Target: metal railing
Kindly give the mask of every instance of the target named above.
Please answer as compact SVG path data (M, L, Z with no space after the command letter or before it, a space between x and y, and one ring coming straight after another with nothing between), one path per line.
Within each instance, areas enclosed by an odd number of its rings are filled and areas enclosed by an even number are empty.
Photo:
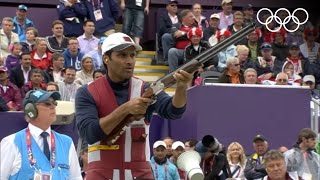
M318 134L320 133L319 130L319 122L320 114L319 109L320 111L320 99L318 99L312 98L311 103L311 129L314 131Z

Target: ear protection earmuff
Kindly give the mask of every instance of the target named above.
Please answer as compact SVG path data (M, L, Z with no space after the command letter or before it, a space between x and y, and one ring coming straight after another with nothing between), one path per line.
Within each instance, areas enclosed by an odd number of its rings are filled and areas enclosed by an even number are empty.
M38 115L38 111L36 107L36 106L33 101L30 100L32 92L33 94L34 92L34 90L32 90L28 92L25 97L26 103L24 107L24 111L25 115L31 119L35 119Z

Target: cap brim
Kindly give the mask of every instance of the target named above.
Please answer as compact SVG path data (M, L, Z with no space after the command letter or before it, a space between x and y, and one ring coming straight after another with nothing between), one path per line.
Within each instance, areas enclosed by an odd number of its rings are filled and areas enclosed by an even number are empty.
M252 141L254 142L259 141L267 141L265 139L261 138L256 138Z
M171 1L167 4L174 4L172 3L178 4L178 1Z
M136 51L142 51L142 47L141 46L134 43L124 43L126 44L122 44L117 46L111 49L114 51L121 51L125 49L131 47L129 46L134 46Z
M46 93L42 96L41 97L37 102L42 102L46 101L51 97L55 100L60 100L61 95L60 94L58 91L53 91L55 92L48 92Z

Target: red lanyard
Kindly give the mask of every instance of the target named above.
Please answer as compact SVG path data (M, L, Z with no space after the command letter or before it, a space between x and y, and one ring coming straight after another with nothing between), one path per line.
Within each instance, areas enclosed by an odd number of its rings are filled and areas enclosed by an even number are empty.
M205 159L203 162L202 169L204 174L206 174L206 173L205 170L206 172L205 165L205 161L206 163ZM211 172L214 164L213 160L210 160L210 170Z
M96 9L96 7L94 2L95 0L90 1L92 2L92 6L95 11ZM101 9L100 4L101 4L100 0L98 0L98 6L97 4L98 9Z
M28 150L28 158L31 166L34 166L36 163L36 159L33 158L33 156L31 146L31 136L29 128L27 128L26 131L27 148ZM51 152L52 150L51 155L51 167L54 168L55 166L55 148L54 135L51 131Z
M164 166L165 180L167 180L167 174L168 168L167 170L168 166L167 168L167 163L165 163ZM159 179L158 176L159 178L158 173L157 162L156 164L155 162L155 169L156 175L156 179Z

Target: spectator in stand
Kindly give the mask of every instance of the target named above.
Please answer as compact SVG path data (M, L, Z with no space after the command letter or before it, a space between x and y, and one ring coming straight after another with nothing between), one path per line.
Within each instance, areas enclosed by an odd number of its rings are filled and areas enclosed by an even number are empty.
M257 22L255 15L254 17L254 13L253 6L250 4L248 4L244 6L242 10L244 15L244 26L246 26L251 23L256 22Z
M272 22L267 23L267 25L262 26L261 29L263 41L261 42L267 42L271 44L273 41L273 39L271 31L268 30L269 27L270 30L275 29L275 21L270 21ZM270 14L265 14L264 16L263 14L262 21L262 22L266 22L267 18L271 17L270 16ZM268 28L265 27L268 26Z
M249 68L254 68L254 63L249 57L248 59L249 53L249 48L248 48L244 45L239 45L236 47L237 55L237 56L239 60L240 68L244 71Z
M232 12L233 4L232 0L222 0L221 6L222 6L223 11L219 13L218 13L220 17L220 20L219 29L223 29L228 28L228 26L232 25L234 21Z
M193 28L189 30L187 36L190 40L190 43L187 47L186 45L184 56L184 62L187 62L191 60L197 56L210 48L210 46L208 42L202 40L203 34L203 33L202 29L198 27L198 28L193 27ZM204 63L202 67L199 68L197 72L194 73L194 77L192 82L194 82L195 79L200 76L201 73L205 70L210 70L216 66L217 66L218 59L215 55L215 57L211 59Z
M76 73L76 69L74 67L70 66L71 67L67 67L65 70L64 80L58 82L59 90L59 91L61 95L61 100L64 101L69 101L74 102L75 98L75 93L76 95L77 90L80 86L75 82Z
M100 36L105 35L103 36L107 36L115 32L115 23L117 20L119 13L119 8L117 2L113 0L98 0L100 1L94 0L88 0L83 2L85 3L88 13L88 19L90 19L94 21L95 27L95 34Z
M47 51L47 43L45 38L41 38L39 36L36 40L35 45L35 49L31 52L32 66L39 68L42 70L44 70L51 66L52 64L52 55L51 53Z
M291 149L284 154L287 166L288 172L297 171L299 176L306 180L310 179L315 180L319 180L320 178L320 155L315 152L317 135L314 131L309 128L304 128L300 130L297 141L296 145Z
M12 69L18 66L19 66L20 62L20 55L22 51L22 47L20 43L18 42L14 42L16 43L11 44L9 48L11 53L7 56L6 61L5 63L8 70L8 73L10 77L11 71Z
M226 62L228 58L237 56L236 48L237 47L232 44L223 51L219 52L217 56L218 56L219 61L218 62L217 70L220 72L223 72L226 66ZM232 35L228 29L223 29L219 31L217 35L218 42L220 42L226 39Z
M303 86L309 86L311 90L311 94L313 98L318 99L320 99L320 93L318 89L315 89L315 77L312 75L305 75L303 78Z
M48 82L46 87L46 91L49 92L59 91L59 87L57 83L50 81L52 82Z
M167 60L167 54L171 46L172 47L173 46L172 37L170 33L172 28L172 25L178 23L178 18L177 14L178 8L178 1L174 0L168 0L166 7L167 12L159 18L158 25L159 29L158 30L158 42L160 46L159 49L164 53L163 56L165 59L163 60ZM168 46L163 46L162 42L163 44L162 38L167 39L169 39L171 44L166 45Z
M244 172L245 176L247 180L252 180L262 178L267 175L266 169L265 168L263 164L264 160L264 156L268 149L268 143L265 137L261 135L257 135L254 139L253 141L253 145L255 152L247 161Z
M284 155L280 152L277 150L269 150L264 156L264 164L266 168L267 174L268 175L261 179L262 180L282 180L280 179L287 180L303 180L298 176L297 172L289 172L288 173Z
M184 143L183 143L180 141L175 141L172 145L172 153L173 153L169 160L173 164L178 168L177 166L177 160L180 155L184 152L185 152L185 148ZM183 171L179 169L178 169L179 175L181 180L185 180L186 173Z
M272 56L272 47L270 43L264 42L260 47L260 51L262 55L261 57L259 56L257 61L255 63L255 68L257 71L259 80L261 81L265 80L269 80L273 81L278 73L281 72L283 62L279 60L274 56Z
M299 26L299 27L296 31L292 32L288 32L287 39L286 37L286 42L288 45L293 44L297 44L299 46L304 43L303 33L304 31L303 26ZM290 29L297 29L295 28L299 25L297 24L293 21L292 21L289 26L290 26Z
M85 56L84 56L81 62L81 70L76 72L76 82L81 85L87 84L93 81L93 74L94 70L93 61L91 57Z
M64 26L63 22L59 20L56 20L52 22L52 29L53 35L51 36L46 37L47 41L47 46L48 50L52 53L57 52L62 52L67 48L68 44L68 37L67 39L64 35Z
M273 43L272 44L273 53L272 55L276 57L279 60L284 62L288 56L289 54L289 46L285 43L286 41L287 33L285 29L283 28L279 28L281 29L276 32L272 32Z
M63 53L64 58L65 62L65 63L64 67L68 67L71 66L75 67L76 71L82 70L81 69L81 59L83 58L84 54L80 52L79 46L79 42L78 42L77 38L71 37L68 41L68 47Z
M16 11L16 15L13 19L14 25L13 32L15 32L19 37L19 41L22 42L26 41L26 29L34 26L33 22L27 18L27 13L28 9L27 6L23 5L19 5L17 10Z
M64 72L65 74L64 68L64 64L65 62L63 54L59 53L60 52L56 52L52 54L52 68L51 66L46 69L45 73L44 82L51 82L49 81L56 82L63 81L64 79Z
M287 150L288 152L288 148L285 146L280 146L278 149L278 151L282 153L283 155Z
M25 84L21 89L21 95L23 99L27 93L31 90L40 90L38 89L46 90L46 85L43 81L44 77L43 72L41 69L38 68L32 69L30 73L30 81Z
M86 54L90 52L98 49L98 45L99 39L94 36L93 34L95 30L95 25L93 21L89 19L88 19L84 22L83 26L84 34L82 35L77 38L78 39L80 51L84 54Z
M240 84L244 84L244 79L243 72L240 68L239 59L235 57L229 57L226 62L226 66L223 72L220 76L219 79L219 83L225 83Z
M84 54L87 56L92 58L94 66L94 69L103 69L104 67L103 68L102 55L102 50L101 48L103 43L106 38L107 37L103 36L99 39L98 44L98 45L97 49L91 51L87 54Z
M245 84L259 84L258 77L257 79L257 74L256 70L252 68L249 68L244 71L244 76Z
M183 64L184 60L184 54L186 46L190 43L190 41L187 36L188 31L193 28L194 21L194 17L192 11L187 9L182 11L181 12L181 24L179 23L174 25L172 29L172 35L174 39L175 43L175 44L174 48L170 48L168 55L169 71L171 72L178 68L179 65Z
M0 95L5 101L9 109L9 111L20 111L22 108L21 104L22 102L21 94L20 90L17 86L10 82L7 71L8 71L6 67L4 66L0 66Z
M106 73L104 70L98 69L94 71L93 74L93 80L96 80L105 75Z
M33 68L33 66L31 66L31 56L29 52L24 52L19 56L21 63L22 64L12 69L10 76L10 81L18 87L19 89L25 84L29 81L30 73Z
M174 141L171 137L167 137L162 140L166 143L167 147L166 145L167 151L167 156L166 154L167 158L170 158L172 155L172 145Z
M250 50L249 57L251 60L256 61L260 53L259 52L259 48L260 50L261 43L259 39L261 38L261 32L259 28L256 28L255 31L254 31L247 36L247 42L245 44L249 49Z
M186 141L185 140L184 146L185 144L185 151L194 150L195 150L196 145L198 141L194 139L190 139Z
M308 58L310 62L315 62L320 55L319 53L320 51L320 43L316 42L315 41L316 37L318 37L319 33L317 29L316 28L310 29L309 27L305 29L304 34L304 35L306 42L301 45L300 46L300 50L302 54L305 58Z
M62 2L57 6L57 8L59 19L63 22L64 28L64 35L68 37L77 37L84 33L82 28L85 17L86 19L87 14L87 10L83 2L75 0L66 0Z
M292 85L290 84L289 83L289 77L287 73L281 72L277 74L275 81L276 81L275 85Z
M246 162L246 156L243 147L237 142L233 142L228 146L227 153L227 159L229 163L230 168L231 176L237 180L245 179L244 172L243 172L245 168Z
M244 20L243 13L240 11L236 11L233 15L234 19L233 17L233 24L229 26L228 25L228 30L233 34L240 30L244 27ZM247 39L245 38L242 39L235 43L235 45L241 45L245 44Z
M13 19L10 17L6 17L2 19L2 22L0 32L0 66L3 65L4 65L6 59L9 54L10 54L9 47L12 43L19 42L19 38L17 34L13 32Z
M26 30L26 40L22 42L19 43L22 45L22 52L30 52L34 49L34 45L37 37L38 37L38 30L36 28L32 27L28 27Z
M149 14L149 10L150 0L140 0L136 1L126 0L121 0L121 9L124 11L123 16L123 25L122 32L128 35L130 35L134 37L134 42L139 45L140 44L140 40L143 36L144 26L144 16Z
M175 180L176 180L180 179L178 171L176 166L169 161L166 156L166 151L167 151L165 142L161 141L156 141L153 145L153 152L154 156L151 158L150 163L155 179Z
M219 14L213 14L210 16L209 27L204 29L204 35L203 40L208 41L211 46L215 45L217 42L217 37L216 39L217 33L220 29L219 28L220 18Z
M303 57L300 53L299 46L295 43L294 43L289 46L289 54L287 58L286 57L286 61L290 61L294 66L294 73L301 76L301 77L308 73L309 72L309 68L310 64L309 60Z
M202 30L209 27L208 21L207 21L205 16L202 15L202 7L200 3L196 3L192 5L192 11L194 15L195 19L195 23L197 23L197 27L201 28Z
M302 77L294 72L294 65L291 61L287 61L283 64L282 68L282 72L286 73L288 76L288 84L296 86L301 86L302 81Z

